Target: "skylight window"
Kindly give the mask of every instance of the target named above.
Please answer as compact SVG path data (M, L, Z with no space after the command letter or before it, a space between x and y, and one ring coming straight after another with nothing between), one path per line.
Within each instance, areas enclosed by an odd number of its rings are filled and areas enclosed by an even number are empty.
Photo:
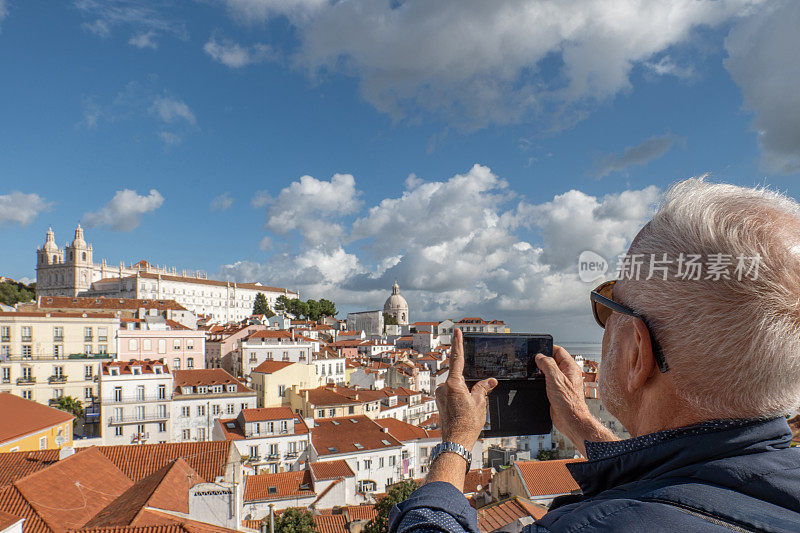
M364 448L365 447L361 444L357 442L353 444L355 445L356 449L360 450Z
M333 420L332 423L334 425L340 425L340 422L339 422L335 420Z
M330 453L338 453L338 449L335 447L329 447L327 448L329 452Z
M229 429L234 429L235 427L235 423L233 422L227 422L226 425Z
M270 486L268 489L268 494L277 494L277 487L275 486Z
M355 424L359 422L355 419L351 418L349 419L351 422L351 423Z
M383 444L388 446L392 444L391 443L385 439L381 439L383 440L381 441Z

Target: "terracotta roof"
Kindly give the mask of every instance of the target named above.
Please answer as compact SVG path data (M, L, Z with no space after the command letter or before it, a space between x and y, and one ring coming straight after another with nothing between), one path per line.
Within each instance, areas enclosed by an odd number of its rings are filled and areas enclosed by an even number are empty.
M18 452L10 452L0 453L0 488L7 486L15 481L44 468L58 461L60 452L58 448L45 450Z
M101 453L94 447L83 452L73 455L15 482L7 491L14 489L22 499L17 498L15 509L10 509L0 497L0 509L13 514L23 511L28 516L37 515L41 522L25 523L26 533L49 531L63 533L71 526L79 526L83 524L131 486L132 482Z
M0 443L2 443L61 424L71 422L75 417L68 413L6 392L0 394L0 437Z
M217 423L222 431L225 439L229 441L234 440L242 440L246 438L243 428L238 424L238 419L232 418L234 419L218 419ZM293 435L298 435L307 434L309 431L308 427L303 419L298 415L293 414L294 422L294 431ZM270 435L263 435L256 438L266 438ZM276 419L267 419L270 420L280 420L281 418ZM273 408L277 410L282 408Z
M138 519L142 518L142 513L149 507L189 514L189 489L196 484L204 481L190 468L184 459L179 458L133 485L83 525L87 527L101 527L139 525Z
M331 461L311 462L309 464L309 468L315 481L334 479L345 477L354 477L354 473L345 460L340 459Z
M477 510L478 516L478 525L481 532L488 533L494 531L507 525L523 517L532 517L535 521L541 518L548 512L545 507L532 503L520 498L515 497L510 499L490 504Z
M221 368L207 369L175 370L172 372L174 383L174 389L176 394L182 394L181 387L188 386L195 387L199 385L209 386L233 384L237 385L237 393L255 392L244 385L230 374Z
M165 299L158 300L152 299L116 298L94 297L75 297L53 296L43 296L38 298L38 307L44 309L62 309L69 308L73 309L98 310L117 310L122 309L137 310L141 308L151 309L189 311L175 300Z
M370 401L366 399L362 399L360 395L356 398L356 394L343 394L338 391L339 387L330 387L324 386L312 389L302 389L299 393L301 397L305 397L306 392L308 395L308 403L318 407L337 405L348 405Z
M169 368L167 364L162 361L146 361L130 360L128 361L116 361L106 362L102 364L102 371L103 375L110 376L110 368L119 368L119 375L132 375L134 367L140 367L142 374L156 374L155 367L158 366L162 368L162 372L165 376L169 374Z
M360 520L370 520L377 516L377 511L374 505L360 505L358 506L347 506L342 508L342 513L347 515L351 521Z
M281 370L289 366L297 363L284 361L266 360L250 371L253 372L257 372L267 374L271 374Z
M245 502L279 499L296 498L315 497L311 475L308 470L273 473L252 475L245 478L244 498Z
M117 318L115 315L111 314L92 313L87 315L86 313L54 312L48 311L36 312L0 311L0 316L5 317L47 318L54 318L58 319L67 318L104 318L113 319Z
M420 439L440 439L441 435L439 431L424 429L394 418L384 418L382 419L376 419L375 422L382 427L387 429L390 435L403 442Z
M545 496L572 493L581 489L568 471L566 464L584 461L584 459L564 459L560 460L532 461L516 461L513 466L518 469L528 492L529 497Z
M245 409L240 412L245 422L273 421L275 420L294 419L295 415L290 407L271 407L267 408L263 408Z
M219 477L224 476L225 468L229 458L232 444L226 441L209 441L205 442L192 442L145 444L133 446L129 445L101 446L97 448L128 477L135 482L148 476L178 458L183 458L192 469L199 474L205 482L214 482Z
M313 516L317 533L349 533L346 516L341 514L321 514Z
M25 519L22 517L1 511L0 512L0 531L3 531L15 524L19 521Z
M493 468L481 468L479 469L473 469L468 472L465 479L463 492L466 494L473 493L479 491L478 486L483 490L487 489L488 486L492 479L493 473Z
M403 445L395 437L383 431L382 427L369 418L363 415L335 418L317 419L311 431L312 437L312 443L319 456L325 456L343 453L350 453L368 450L379 450Z
M275 331L267 330L257 330L247 336L247 339L272 338L281 339L286 338L291 339L295 336L290 332L286 330L279 330Z
M236 530L229 529L207 523L201 522L156 511L150 510L146 511L150 524L136 527L98 527L73 530L74 532L87 533L236 533Z
M439 426L439 413L435 412L427 419L418 425L422 427L435 426Z

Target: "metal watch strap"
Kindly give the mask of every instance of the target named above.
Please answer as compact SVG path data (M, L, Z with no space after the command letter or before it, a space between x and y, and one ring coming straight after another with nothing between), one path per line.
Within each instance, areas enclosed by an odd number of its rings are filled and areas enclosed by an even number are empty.
M462 457L467 462L467 471L469 471L472 461L472 453L462 445L454 442L444 441L434 446L432 450L429 462L432 463L437 457L443 453L448 452L454 453Z

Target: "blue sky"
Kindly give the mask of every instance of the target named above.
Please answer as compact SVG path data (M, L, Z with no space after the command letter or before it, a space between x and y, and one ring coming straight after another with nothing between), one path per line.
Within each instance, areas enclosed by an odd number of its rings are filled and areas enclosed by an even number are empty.
M4 251L0 271L13 277L34 277L35 251L50 224L60 245L71 239L74 226L81 220L98 259L151 262L204 270L211 275L300 289L304 297L333 297L344 311L380 307L395 278L411 304L412 320L475 315L508 320L516 329L550 330L574 340L597 337L571 259L588 246L611 258L645 220L659 192L672 181L698 175L745 185L766 184L798 198L800 162L800 75L795 57L800 9L791 2L746 0L621 3L614 13L589 0L571 6L549 1L368 2L364 0L230 0L223 2L74 1L0 0L0 245ZM603 206L623 204L612 219L597 217Z

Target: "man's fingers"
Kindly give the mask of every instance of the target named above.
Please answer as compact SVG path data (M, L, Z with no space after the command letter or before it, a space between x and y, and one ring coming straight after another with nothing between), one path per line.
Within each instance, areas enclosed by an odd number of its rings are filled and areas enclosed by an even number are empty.
M460 329L454 329L451 341L451 347L449 361L449 370L448 381L452 380L457 381L463 381L464 358L463 347L463 337Z
M541 354L537 354L535 360L538 367L543 373L548 382L555 378L557 374L562 373L556 361L552 358Z
M497 386L498 382L495 378L487 378L477 383L472 387L471 394L475 396L484 396L486 395Z
M559 368L567 377L571 381L575 381L577 380L582 381L582 370L573 357L562 347L556 345L554 348L554 352L553 357L557 363Z

